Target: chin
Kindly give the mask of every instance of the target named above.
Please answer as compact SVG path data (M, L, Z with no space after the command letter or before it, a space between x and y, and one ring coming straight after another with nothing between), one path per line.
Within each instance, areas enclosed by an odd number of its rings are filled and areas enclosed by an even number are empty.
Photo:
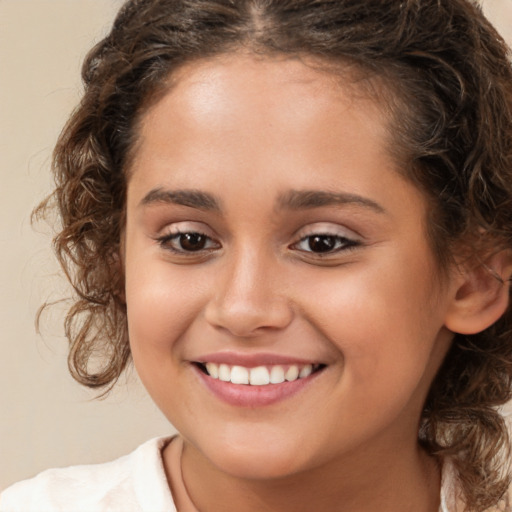
M266 450L258 455L242 453L241 451L230 453L224 452L220 458L216 461L212 460L217 469L236 478L255 481L260 480L273 480L285 478L300 471L302 464L294 457L288 454L276 453L270 453Z
M304 443L299 440L285 439L281 436L266 436L263 441L260 436L249 436L245 439L235 438L221 440L203 448L198 447L217 469L236 478L251 480L268 480L284 478L302 471L308 466Z

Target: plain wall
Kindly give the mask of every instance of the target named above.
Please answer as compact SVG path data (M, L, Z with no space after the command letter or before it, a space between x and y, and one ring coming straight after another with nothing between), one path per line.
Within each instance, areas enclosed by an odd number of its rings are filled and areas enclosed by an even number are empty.
M61 329L63 307L56 307L44 319L42 335L35 333L34 319L40 303L64 297L68 288L58 273L50 248L50 228L42 224L35 231L30 224L30 211L50 189L49 162L53 146L60 130L79 97L81 62L87 51L108 29L114 14L121 4L121 0L0 0L0 345L0 488L50 467L109 460L127 452L148 438L173 432L172 428L149 399L132 372L120 382L116 391L104 401L92 401L94 394L75 383L68 374L66 364L66 342ZM508 40L512 42L512 0L487 0L485 6L490 16Z
M119 388L105 401L92 401L94 394L75 383L68 374L66 362L67 345L61 326L64 308L59 306L43 318L42 335L35 333L34 320L41 302L63 298L69 290L60 276L50 248L51 228L44 223L32 228L30 224L31 210L50 189L49 163L54 143L67 117L77 102L81 88L80 77L81 62L89 48L108 30L114 14L121 3L117 0L0 0L0 335L0 488L50 467L109 460L127 452L150 437L174 431L152 403L133 375L121 380Z

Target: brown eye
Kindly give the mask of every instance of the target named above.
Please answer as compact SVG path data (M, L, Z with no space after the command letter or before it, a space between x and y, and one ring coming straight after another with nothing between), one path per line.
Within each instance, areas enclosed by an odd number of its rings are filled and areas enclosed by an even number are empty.
M181 248L185 251L191 251L189 252L198 251L204 249L207 241L207 237L199 233L184 233L179 235L178 241Z
M318 233L306 236L290 247L306 253L321 255L333 254L356 247L360 245L358 241L337 235L324 233Z
M185 254L190 253L215 250L220 248L220 244L208 236L198 232L189 231L191 232L183 232L167 235L157 239L157 241L162 248L177 253Z
M321 253L329 252L335 249L336 247L338 237L326 235L315 235L307 238L307 243L309 248L312 252Z

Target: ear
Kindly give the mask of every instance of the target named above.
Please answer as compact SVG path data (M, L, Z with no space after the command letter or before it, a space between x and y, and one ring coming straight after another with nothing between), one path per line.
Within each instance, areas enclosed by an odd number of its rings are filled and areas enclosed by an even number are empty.
M504 250L469 268L463 268L458 276L454 277L454 290L451 303L448 309L444 326L454 333L467 334L475 334L484 330L496 322L507 310L509 303L510 280L512 273L512 251Z

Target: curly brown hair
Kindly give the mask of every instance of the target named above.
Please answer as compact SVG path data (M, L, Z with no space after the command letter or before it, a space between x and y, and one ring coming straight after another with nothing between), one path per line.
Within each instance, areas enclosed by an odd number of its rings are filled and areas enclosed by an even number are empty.
M41 209L56 205L63 225L54 242L58 257L77 294L66 318L66 330L70 343L69 366L74 378L88 387L110 389L130 361L130 354L119 252L124 221L126 171L136 144L138 120L147 107L167 89L169 75L186 62L240 49L263 55L310 55L327 64L349 64L384 85L401 169L430 199L428 234L441 271L451 263L454 249L462 240L474 252L512 248L512 69L506 44L482 14L479 6L467 0L184 0L129 0L122 9L109 35L93 48L83 65L84 96L61 135L54 154L56 191ZM431 389L424 408L419 440L429 453L453 458L470 510L480 511L500 502L510 481L500 459L510 446L503 419L496 409L511 397L512 363L512 313L510 308L494 326L477 335L457 335Z

